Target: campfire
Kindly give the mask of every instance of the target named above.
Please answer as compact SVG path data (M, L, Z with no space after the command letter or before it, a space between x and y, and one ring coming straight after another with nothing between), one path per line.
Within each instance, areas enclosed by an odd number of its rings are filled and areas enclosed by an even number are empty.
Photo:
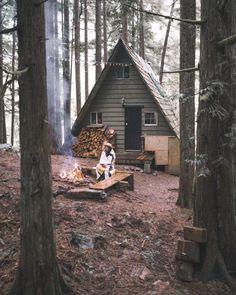
M73 169L69 171L63 170L60 174L60 178L69 182L77 183L79 182L83 182L85 181L85 177L80 168L78 164L75 164L74 168Z

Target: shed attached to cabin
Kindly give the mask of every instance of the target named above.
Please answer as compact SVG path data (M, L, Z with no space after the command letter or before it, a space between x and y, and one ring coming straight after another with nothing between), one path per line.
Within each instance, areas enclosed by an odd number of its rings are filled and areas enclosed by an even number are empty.
M108 126L114 129L116 133L116 144L115 149L119 159L133 159L133 155L137 155L142 151L151 151L155 152L155 164L167 166L170 173L178 174L179 165L179 142L178 119L173 111L171 103L166 95L150 65L120 39L113 50L107 63L90 94L79 114L72 128L72 134L77 137L82 129L87 126L100 127L104 125Z

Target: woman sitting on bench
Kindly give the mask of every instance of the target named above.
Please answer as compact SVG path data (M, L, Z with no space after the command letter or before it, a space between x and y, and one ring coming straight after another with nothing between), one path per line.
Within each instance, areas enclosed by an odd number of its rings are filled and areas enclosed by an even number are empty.
M114 166L115 160L115 153L111 144L106 142L104 145L104 148L100 158L99 164L97 164L96 169L97 180L100 181L106 179L107 179L112 176L115 172Z

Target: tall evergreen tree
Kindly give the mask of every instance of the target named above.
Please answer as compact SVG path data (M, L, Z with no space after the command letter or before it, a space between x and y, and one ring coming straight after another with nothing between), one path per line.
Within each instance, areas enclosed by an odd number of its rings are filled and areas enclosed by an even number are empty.
M192 209L193 197L194 161L195 159L195 72L180 72L180 86L179 90L180 92L179 107L180 129L180 168L179 195L177 203L179 206ZM180 69L193 68L195 67L195 53L196 29L194 25L188 24L181 22L180 25ZM180 0L180 18L185 19L196 19L196 0Z
M4 93L5 93L3 83L3 72L4 71L0 70L0 143L5 143L7 142L6 131L6 123L5 112ZM3 67L3 38L1 33L0 35L0 64L1 70ZM2 8L0 5L0 30L2 30L3 26Z
M49 135L49 129L47 107L45 37L44 10L44 2L37 6L33 0L17 0L18 38L19 68L22 69L28 68L28 70L20 76L19 85L20 107L20 133L21 155L21 224L20 258L15 283L10 292L11 295L41 294L56 295L62 295L65 290L65 287L60 276L56 258L56 251L52 218L52 192Z
M64 141L65 143L68 139L69 134L70 136L71 116L71 86L70 65L70 34L69 36L70 30L69 5L69 0L64 0L63 15L64 16L63 23L63 86L64 108Z
M88 58L88 5L87 0L84 0L84 45L85 43L84 51L85 67L84 65L85 71L85 100L87 99L89 90L89 75Z
M74 16L75 36L75 42L74 46L75 56L75 73L76 93L76 105L77 115L79 114L81 107L81 91L80 66L80 5L79 0L74 0Z
M96 19L95 24L96 42L96 52L95 56L96 62L95 61L96 67L96 80L97 80L101 73L102 69L102 58L101 54L102 38L102 33L101 14L101 0L96 0Z
M207 228L208 239L203 264L201 271L201 279L206 281L220 273L223 279L232 284L228 271L236 272L236 219L235 215L236 201L236 184L235 180L236 170L235 152L236 148L236 98L235 75L236 65L235 61L236 47L235 39L229 37L234 35L236 31L236 24L235 20L236 8L236 2L232 0L227 1L201 0L201 14L206 23L202 24L200 49L200 96L198 116L197 163L196 190L194 209L194 225Z

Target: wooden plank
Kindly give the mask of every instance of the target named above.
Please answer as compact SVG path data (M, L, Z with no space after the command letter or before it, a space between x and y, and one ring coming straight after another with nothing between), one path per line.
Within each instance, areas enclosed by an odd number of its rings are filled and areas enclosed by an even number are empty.
M72 189L64 193L64 197L71 199L79 200L80 199L90 199L105 200L107 196L107 194L102 190L94 190L85 188L82 188L78 189Z
M178 175L179 175L180 165L180 152L179 139L176 137L170 137L168 143L168 148L169 152L168 157L168 165L167 170L169 174Z
M198 243L192 241L184 240L178 240L177 245L177 251L176 258L181 260L190 262L195 263L200 263L200 247Z
M184 239L200 243L206 243L207 241L207 230L205 228L193 227L187 226L185 227L184 228Z
M155 151L155 164L158 165L168 165L168 136L152 136L146 135L145 138L145 151Z
M106 190L114 186L121 181L123 181L127 179L129 181L132 174L124 172L116 172L113 176L108 179L104 180L90 186L91 189L98 190Z

